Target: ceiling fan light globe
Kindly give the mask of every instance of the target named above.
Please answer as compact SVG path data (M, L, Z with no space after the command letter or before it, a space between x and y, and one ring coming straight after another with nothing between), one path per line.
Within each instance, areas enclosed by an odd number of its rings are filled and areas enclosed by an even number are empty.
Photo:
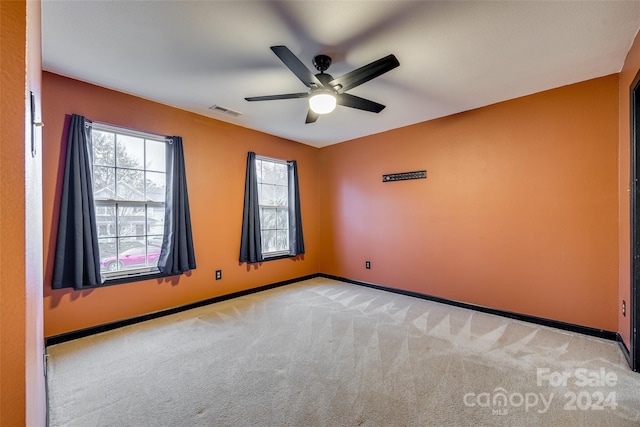
M336 100L335 96L329 93L319 93L312 95L309 99L309 106L311 110L317 114L327 114L331 112L335 109L336 105Z

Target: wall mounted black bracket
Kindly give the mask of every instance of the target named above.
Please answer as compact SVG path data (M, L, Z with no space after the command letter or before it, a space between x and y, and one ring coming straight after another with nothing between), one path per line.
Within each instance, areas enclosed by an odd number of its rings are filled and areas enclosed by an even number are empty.
M419 179L426 179L426 175L427 171L423 170L422 171L404 172L402 173L386 174L382 176L382 182L386 182L406 180Z

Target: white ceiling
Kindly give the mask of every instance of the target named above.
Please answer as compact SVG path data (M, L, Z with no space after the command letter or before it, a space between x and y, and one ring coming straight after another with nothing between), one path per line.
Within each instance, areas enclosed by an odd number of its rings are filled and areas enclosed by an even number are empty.
M472 2L452 1L172 1L42 1L43 66L45 70L310 145L320 147L464 111L556 87L619 72L640 25L640 1ZM268 47L284 44L312 70L311 58L320 53L331 55L333 63L327 72L336 77L393 52L401 66L348 92L384 104L387 108L376 114L339 106L332 114L321 116L315 124L304 124L308 106L305 99L247 102L244 97L308 91ZM235 118L208 109L215 104L243 113Z

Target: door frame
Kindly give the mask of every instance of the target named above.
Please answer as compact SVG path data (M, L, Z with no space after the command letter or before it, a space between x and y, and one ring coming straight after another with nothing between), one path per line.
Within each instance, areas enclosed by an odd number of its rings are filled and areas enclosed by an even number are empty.
M638 306L640 299L640 70L635 77L630 87L630 106L631 148L630 157L631 161L630 180L630 226L631 236L630 290L630 300L627 309L630 316L630 337L629 362L633 371L640 371L640 320Z

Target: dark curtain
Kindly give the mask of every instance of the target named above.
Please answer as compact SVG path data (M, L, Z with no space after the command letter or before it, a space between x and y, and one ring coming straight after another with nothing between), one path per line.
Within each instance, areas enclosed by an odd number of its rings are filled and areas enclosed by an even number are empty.
M239 258L240 262L255 263L263 261L262 253L259 208L257 181L255 162L256 154L249 151L247 159L244 201L243 217L241 241L240 256Z
M166 146L166 190L164 235L158 267L161 272L167 275L177 275L196 268L196 264L193 243L185 167L182 138L175 135Z
M57 289L68 287L79 289L100 285L104 282L100 272L100 262L95 210L93 197L92 180L92 159L90 130L86 125L86 119L82 116L73 114L71 118L68 137L60 210L54 265L52 288Z
M289 201L289 243L290 247L289 252L290 257L305 253L302 225L298 179L297 161L289 161L288 173Z

